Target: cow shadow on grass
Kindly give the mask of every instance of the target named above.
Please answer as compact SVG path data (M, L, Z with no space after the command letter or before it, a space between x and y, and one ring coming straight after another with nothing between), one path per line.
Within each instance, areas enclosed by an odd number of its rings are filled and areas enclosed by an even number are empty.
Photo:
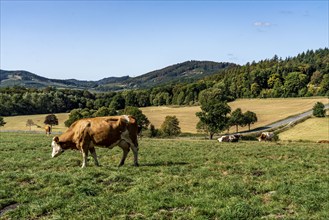
M160 161L162 162L149 163L145 163L138 165L142 167L144 166L147 167L152 167L167 166L179 166L186 165L190 164L186 162L181 162L165 161Z

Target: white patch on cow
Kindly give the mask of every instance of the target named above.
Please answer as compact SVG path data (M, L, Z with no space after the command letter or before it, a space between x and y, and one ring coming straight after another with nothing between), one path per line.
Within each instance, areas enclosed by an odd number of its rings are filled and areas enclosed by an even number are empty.
M52 151L52 156L53 158L60 155L63 151L63 150L60 145L53 140L51 144L53 150Z
M222 142L223 141L223 137L225 136L223 136L217 139L219 140L217 141Z
M128 115L123 115L124 118L129 124L130 120Z

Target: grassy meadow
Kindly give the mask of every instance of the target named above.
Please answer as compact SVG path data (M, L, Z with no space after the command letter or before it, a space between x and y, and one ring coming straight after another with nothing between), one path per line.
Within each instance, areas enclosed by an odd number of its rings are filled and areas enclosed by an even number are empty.
M269 124L296 114L304 112L313 108L314 104L318 101L327 104L328 102L328 98L319 97L317 98L292 98L278 99L280 98L272 99L240 99L229 103L233 112L237 108L241 108L243 112L249 110L255 112L258 118L258 122L252 125L251 124L251 129L258 127L264 126ZM198 119L195 114L196 112L201 111L199 106L181 106L177 107L169 106L163 106L155 107L150 107L140 108L154 126L159 129L167 115L175 115L179 120L182 132L192 133L196 133L196 126ZM31 118L36 124L42 127L32 126L31 131L43 131L43 122L46 115L31 115L29 116L23 116L5 117L4 120L8 123L0 129L5 130L21 130L28 131L30 128L26 126L26 121ZM59 120L59 125L53 127L53 131L59 131L63 132L67 129L64 124L64 122L68 117L69 113L56 114ZM248 130L247 126L239 129L239 131ZM235 127L231 129L235 132Z
M89 168L81 169L81 154L76 151L67 151L58 158L51 158L50 137L40 134L0 133L0 219L329 219L329 146L324 144L292 142L265 143L243 141L238 143L220 143L216 141L202 140L150 139L143 138L140 142L140 167L132 167L132 152L128 156L126 163L123 167L117 168L121 157L121 151L118 147L112 150L97 148L101 167L95 167L91 160Z

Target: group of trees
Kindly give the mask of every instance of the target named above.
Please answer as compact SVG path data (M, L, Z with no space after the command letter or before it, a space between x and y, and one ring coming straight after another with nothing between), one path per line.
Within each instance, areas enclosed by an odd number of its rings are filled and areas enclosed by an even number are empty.
M287 58L284 60L275 55L272 59L249 63L243 66L239 66L223 70L220 74L209 77L208 80L213 80L222 87L225 93L235 98L248 97L248 98L287 97L294 97L317 96L315 95L325 96L329 96L329 48L314 50L309 50L298 55L292 58Z
M257 117L255 113L250 111L243 113L240 108L238 108L232 112L230 107L226 101L215 102L213 101L202 103L201 108L202 112L197 112L195 116L199 117L199 121L196 127L199 132L205 132L209 134L209 139L212 139L214 134L219 133L227 129L229 133L230 126L236 126L236 132L238 132L238 126L244 126L248 125L250 131L250 125L258 121Z

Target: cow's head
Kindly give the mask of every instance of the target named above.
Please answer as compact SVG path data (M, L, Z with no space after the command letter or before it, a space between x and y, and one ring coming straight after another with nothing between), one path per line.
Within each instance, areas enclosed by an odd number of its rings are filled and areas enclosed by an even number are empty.
M51 142L52 150L52 156L53 158L60 155L64 151L61 146L59 142L59 138L56 136L55 138L54 136L52 143Z

